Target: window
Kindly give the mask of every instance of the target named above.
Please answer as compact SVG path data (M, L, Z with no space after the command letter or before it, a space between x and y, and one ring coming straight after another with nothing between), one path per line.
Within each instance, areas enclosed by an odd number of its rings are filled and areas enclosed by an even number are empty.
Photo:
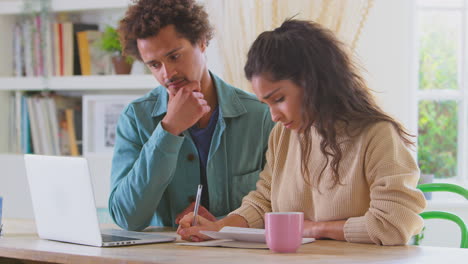
M468 66L468 0L418 0L416 7L416 38L418 74L417 91L418 125L418 162L422 174L434 175L434 182L449 182L468 186Z

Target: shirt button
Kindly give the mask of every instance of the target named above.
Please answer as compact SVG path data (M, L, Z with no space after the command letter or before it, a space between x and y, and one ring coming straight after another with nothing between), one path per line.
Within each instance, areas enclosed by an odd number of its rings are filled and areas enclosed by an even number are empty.
M193 161L195 159L195 155L193 154L188 154L187 157L188 162L189 161Z

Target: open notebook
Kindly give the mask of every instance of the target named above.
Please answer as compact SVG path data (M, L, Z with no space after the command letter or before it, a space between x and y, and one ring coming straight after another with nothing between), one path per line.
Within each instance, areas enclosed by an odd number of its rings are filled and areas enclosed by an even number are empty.
M210 237L215 240L211 240L202 242L190 242L176 243L179 245L200 246L217 247L245 248L258 249L268 249L266 242L265 233L264 229L245 228L235 227L223 227L219 232L213 231L201 231L201 233ZM313 238L302 238L302 244L310 243L316 240Z

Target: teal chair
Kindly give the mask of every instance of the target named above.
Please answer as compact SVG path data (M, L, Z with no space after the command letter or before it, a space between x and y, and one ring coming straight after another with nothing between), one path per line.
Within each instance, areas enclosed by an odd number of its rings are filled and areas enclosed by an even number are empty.
M460 227L461 235L461 241L460 248L468 248L468 231L467 227L462 219L458 216L454 214L446 212L436 211L427 211L429 212L424 212L420 214L423 219L443 219L452 221L456 223ZM468 190L460 186L454 184L440 183L431 183L429 184L421 184L416 187L423 192L439 192L443 191L446 192L450 192L458 194L462 196L468 200Z

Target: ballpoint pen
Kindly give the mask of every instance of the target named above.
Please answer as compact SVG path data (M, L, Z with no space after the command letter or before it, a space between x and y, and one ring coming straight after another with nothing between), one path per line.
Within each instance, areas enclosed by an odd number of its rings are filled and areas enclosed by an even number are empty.
M192 226L196 226L197 224L197 220L198 210L200 205L200 201L202 192L203 185L199 183L198 188L195 203L193 217L194 217L192 222Z

